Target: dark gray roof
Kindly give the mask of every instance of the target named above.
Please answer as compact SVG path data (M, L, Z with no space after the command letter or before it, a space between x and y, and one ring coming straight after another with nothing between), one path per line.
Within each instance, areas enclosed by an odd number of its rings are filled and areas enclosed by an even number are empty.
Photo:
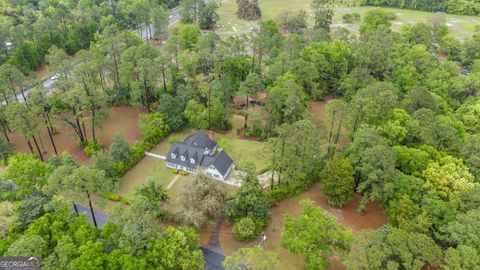
M166 162L172 163L195 169L202 161L203 156L205 150L198 147L187 145L183 143L173 143L167 156L166 157ZM191 158L195 159L195 163L191 164L190 159ZM176 154L176 159L172 158L171 153ZM183 162L181 159L181 155L185 156L185 160Z
M233 161L229 156L224 150L222 150L214 156L212 157L205 157L201 165L203 167L207 167L211 165L212 165L223 175L225 175L228 171L228 169L232 166L233 162Z
M213 149L217 144L217 142L216 142L211 139L204 133L200 131L196 133L187 137L183 142L188 145L189 145L205 149Z

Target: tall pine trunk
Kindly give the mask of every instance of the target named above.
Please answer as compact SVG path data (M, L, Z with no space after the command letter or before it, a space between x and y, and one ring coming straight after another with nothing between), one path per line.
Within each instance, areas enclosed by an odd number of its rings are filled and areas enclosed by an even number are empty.
M246 98L245 113L244 120L245 118L244 127L246 129L247 129L248 113L249 99L249 95L247 94Z
M50 140L55 154L58 155L58 153L53 137L52 133L51 124L49 121L48 117L44 115L44 122L46 126L49 137Z
M96 118L95 112L95 108L93 105L91 109L92 111L92 115L91 122L92 128L91 126L92 130L92 139L94 140L96 139L95 132L95 116Z
M76 204L72 201L73 206L76 213L78 214L79 212Z
M88 199L90 209L93 221L96 228L98 228L97 222L96 219L93 208L90 195L88 190L86 190L86 194Z
M43 161L44 161L43 155L41 151L37 141L34 135L31 135L31 136L33 140L37 150L40 158L42 162Z

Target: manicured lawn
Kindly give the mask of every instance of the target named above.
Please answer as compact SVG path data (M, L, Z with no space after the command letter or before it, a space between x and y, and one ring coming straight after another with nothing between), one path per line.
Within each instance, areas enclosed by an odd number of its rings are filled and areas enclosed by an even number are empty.
M219 28L217 32L224 35L231 35L247 33L258 25L258 22L248 22L238 19L236 15L237 5L235 0L222 0L218 13L221 18L218 24ZM295 11L302 9L306 10L310 13L310 6L311 0L258 0L262 11L263 19L275 19L284 10ZM466 16L445 14L446 22L449 27L451 36L460 39L464 39L474 34L474 26L480 24L480 18L473 16ZM394 13L398 16L392 23L392 29L398 31L406 24L412 24L420 22L427 22L432 17L433 13L411 10L388 8L380 8ZM363 16L367 11L378 7L362 7L351 4L346 5L345 4L336 8L332 28L340 27L344 27L353 32L358 33L360 23L346 24L342 24L342 16L347 13L357 12ZM310 24L313 19L310 17ZM350 1L350 3L354 3L356 1Z
M226 134L216 134L214 139L218 141L222 138L228 139L231 148L228 153L234 161L236 165L240 164L244 161L251 161L255 162L258 172L264 170L267 166L267 162L265 157L262 151L265 143L257 141L244 139L239 139L236 135Z
M151 177L156 182L162 184L165 188L175 175L170 170L166 168L164 161L153 157L145 156L141 161L124 175L120 181L117 193L122 196L129 197L133 194L135 189L143 184ZM170 146L170 139L173 137L182 140L195 131L188 129L183 130L172 134L165 139L150 151L164 156L167 153Z
M135 188L139 187L143 184L150 178L166 187L175 176L171 171L165 167L165 162L156 158L146 156L135 166L124 175L120 181L118 188L115 192L124 197L130 197L133 195ZM231 147L229 153L236 165L245 160L251 160L255 162L259 171L265 168L267 164L265 160L261 155L261 150L264 144L263 142L241 139L236 136L236 127L243 124L243 116L233 115L234 128L228 134L215 134L214 138L217 142L222 138L229 140ZM161 142L150 151L157 154L163 155L167 154L173 139L181 141L196 131L192 129L183 129L183 130L172 134ZM181 187L188 181L189 177L181 176L168 192L169 192L173 204ZM225 184L229 194L233 194L235 187Z

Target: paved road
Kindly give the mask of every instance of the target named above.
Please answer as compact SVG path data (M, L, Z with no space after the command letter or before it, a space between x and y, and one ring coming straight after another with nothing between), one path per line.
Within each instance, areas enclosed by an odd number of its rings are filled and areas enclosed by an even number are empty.
M181 17L181 8L176 8L171 10L171 13L169 17L169 26L170 26L180 21ZM142 40L146 40L149 35L148 29L145 27L139 27L141 28L135 30L135 32ZM152 33L150 34L154 35L154 33L155 29L153 25L150 25L150 28Z
M203 247L199 247L203 254L204 258L204 262L205 270L224 270L222 264L225 258L225 256L218 251L217 248L211 246L209 242L209 246ZM98 211L94 210L95 216L97 224L100 229L104 226L107 221L107 216L105 213ZM83 214L87 216L87 220L93 224L93 219L91 215L90 207L76 204L78 211Z
M180 21L181 17L181 8L176 8L171 11L171 15L169 17L169 25L172 25ZM56 80L53 80L49 77L42 82L46 93L49 94L53 92L54 90L54 84ZM144 27L139 30L135 30L136 34L143 39L146 39L148 35L147 28L146 30ZM24 99L21 93L20 93L16 95L17 97L13 97L13 101L14 100L18 99L19 102L24 102ZM35 88L33 87L24 91L25 98L29 96L27 95ZM1 104L6 105L6 104L4 100ZM152 28L152 35L154 30L153 25Z
M224 255L217 252L213 251L207 247L200 247L204 257L204 269L207 270L224 270L222 264L225 258L225 256Z
M107 221L107 216L105 213L97 211L94 208L94 212L98 228L102 228L105 224ZM92 223L93 223L93 220L90 209L88 206L84 206L79 204L76 204L77 208L80 213L82 213L87 216L87 220Z

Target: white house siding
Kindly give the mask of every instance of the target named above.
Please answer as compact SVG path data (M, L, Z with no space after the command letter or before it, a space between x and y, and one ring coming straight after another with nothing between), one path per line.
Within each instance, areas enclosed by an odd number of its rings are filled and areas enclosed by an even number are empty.
M215 179L223 181L225 180L223 175L215 168L212 166L209 167L205 169L205 173L209 176Z
M225 179L228 178L229 175L233 168L233 165L231 166L230 167L227 171L224 177Z
M190 173L194 173L194 171L190 169L192 168L187 168L187 167L171 163L168 163L167 161L166 166L169 168L176 169L189 172Z

